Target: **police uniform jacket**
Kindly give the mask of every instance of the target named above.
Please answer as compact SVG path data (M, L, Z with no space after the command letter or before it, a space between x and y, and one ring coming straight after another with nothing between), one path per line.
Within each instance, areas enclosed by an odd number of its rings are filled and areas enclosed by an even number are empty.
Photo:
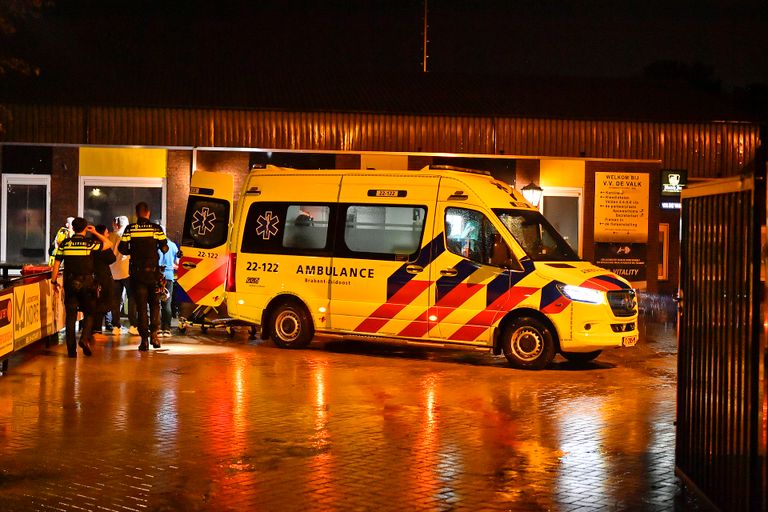
M123 254L130 256L130 265L133 274L133 269L156 269L158 266L158 250L164 253L168 250L167 239L161 227L145 218L139 218L137 222L130 224L125 228L118 247L118 251Z
M76 234L62 241L54 254L54 258L64 263L64 274L65 280L73 277L82 276L93 276L94 268L94 254L102 250L102 244L100 241L91 239L79 234Z
M70 237L70 231L68 227L64 226L59 228L54 238L54 241L50 249L49 254L50 256L49 261L49 265L53 266L57 249L63 241Z

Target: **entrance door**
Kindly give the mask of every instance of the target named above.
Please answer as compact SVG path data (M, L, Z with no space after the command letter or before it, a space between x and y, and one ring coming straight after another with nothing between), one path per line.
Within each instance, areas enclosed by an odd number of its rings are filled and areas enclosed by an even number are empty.
M2 242L0 253L0 260L23 264L47 264L50 226L49 216L50 206L49 200L50 176L7 174L2 174ZM62 226L67 219L61 219Z
M547 187L544 192L540 207L542 213L563 237L575 252L581 256L582 252L581 244L582 236L582 188Z

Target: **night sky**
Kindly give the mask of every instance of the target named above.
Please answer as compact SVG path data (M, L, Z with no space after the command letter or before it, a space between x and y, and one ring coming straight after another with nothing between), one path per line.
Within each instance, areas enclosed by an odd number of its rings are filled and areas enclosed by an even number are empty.
M86 76L123 81L179 77L188 81L201 72L244 77L251 73L315 73L352 75L357 72L418 73L422 68L422 0L321 1L267 0L236 1L230 0L145 1L141 0L57 0L54 8L46 10L41 18L27 25L19 40L23 54L41 67L45 80L77 80ZM678 61L688 65L700 64L726 87L768 82L768 3L764 0L646 0L642 2L551 0L485 1L429 0L429 72L487 75L626 77L641 76L645 67L656 61Z

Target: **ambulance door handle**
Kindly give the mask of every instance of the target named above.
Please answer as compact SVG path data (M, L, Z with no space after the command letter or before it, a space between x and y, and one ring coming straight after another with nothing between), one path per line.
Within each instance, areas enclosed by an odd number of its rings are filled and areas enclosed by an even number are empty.
M452 277L457 275L458 271L454 268L447 268L449 269L444 269L439 272L443 276L447 276Z
M413 264L407 266L406 269L407 272L413 274L418 274L422 272L423 272L424 268L422 266Z

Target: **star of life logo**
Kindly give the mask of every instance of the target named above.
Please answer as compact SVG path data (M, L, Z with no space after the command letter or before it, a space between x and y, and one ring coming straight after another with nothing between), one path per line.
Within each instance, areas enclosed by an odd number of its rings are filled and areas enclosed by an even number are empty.
M279 218L270 211L268 211L261 215L257 219L256 234L262 237L265 241L276 235L278 231Z
M216 219L216 214L210 211L208 207L202 207L202 208L194 212L191 225L193 232L199 236L204 236L213 231L215 227L214 223Z

